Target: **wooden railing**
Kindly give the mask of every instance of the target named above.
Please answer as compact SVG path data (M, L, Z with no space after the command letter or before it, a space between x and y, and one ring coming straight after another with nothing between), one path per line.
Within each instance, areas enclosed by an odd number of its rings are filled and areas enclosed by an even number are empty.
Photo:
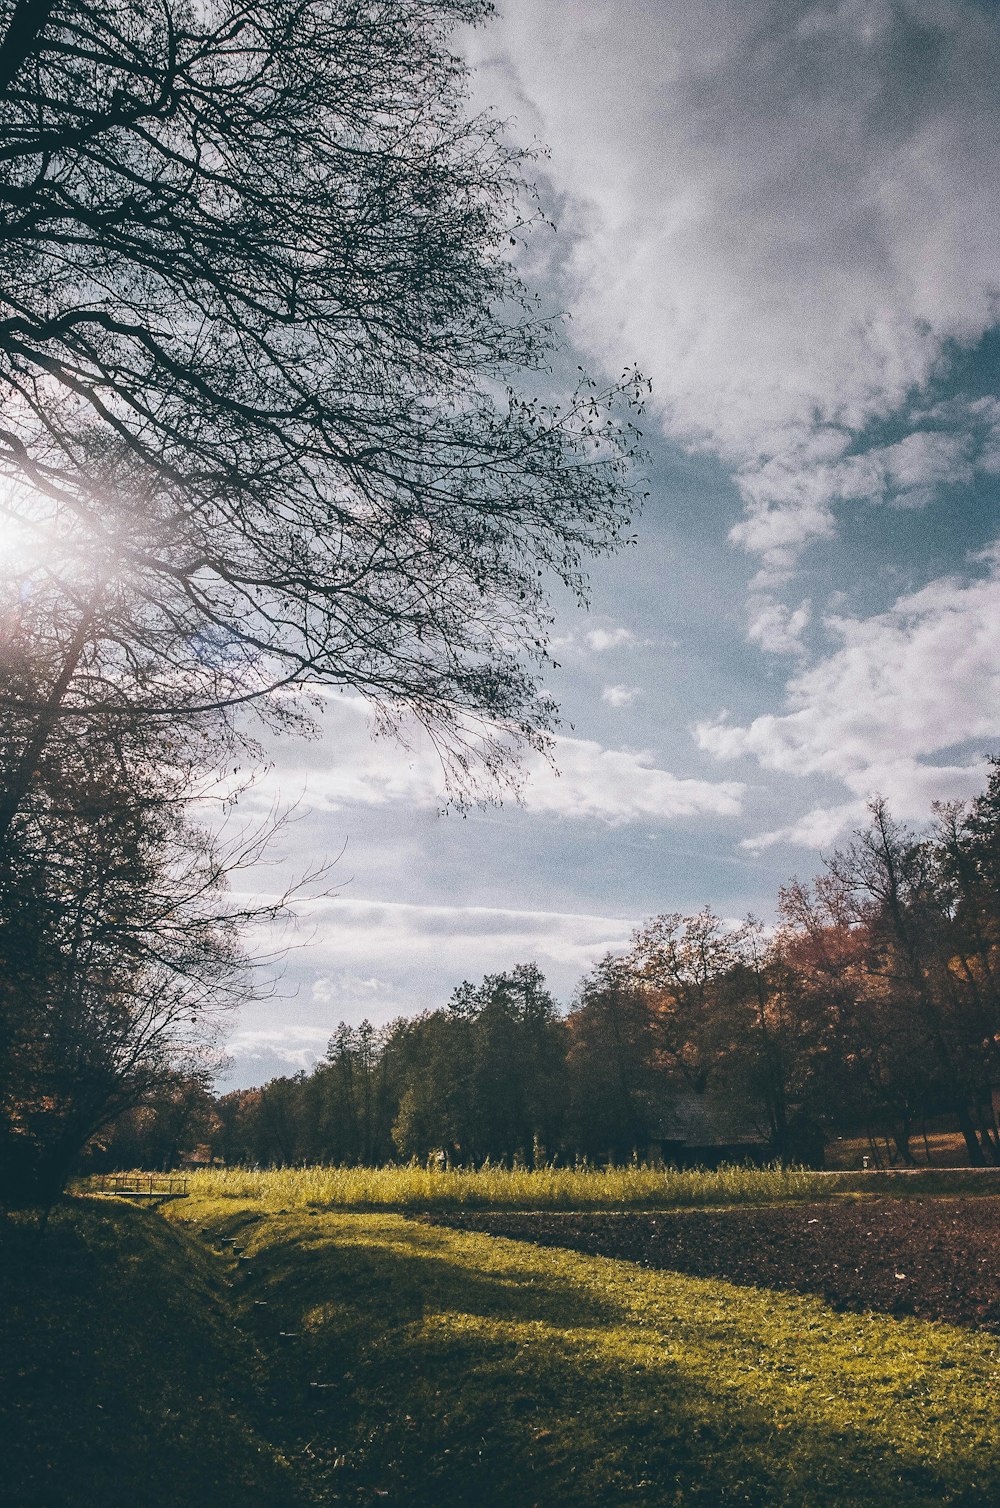
M186 1197L188 1193L188 1180L186 1175L158 1173L113 1173L98 1175L92 1192L136 1199L169 1199Z

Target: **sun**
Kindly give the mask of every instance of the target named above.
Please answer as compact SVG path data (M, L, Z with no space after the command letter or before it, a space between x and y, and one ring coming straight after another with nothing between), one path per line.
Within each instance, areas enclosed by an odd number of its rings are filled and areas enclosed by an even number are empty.
M0 577L26 580L49 564L56 538L51 503L37 494L9 486L0 486Z

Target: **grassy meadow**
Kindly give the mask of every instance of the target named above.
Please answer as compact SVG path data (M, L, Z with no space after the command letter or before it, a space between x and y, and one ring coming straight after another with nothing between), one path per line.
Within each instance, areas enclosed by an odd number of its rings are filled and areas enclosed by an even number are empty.
M714 1170L657 1168L642 1163L609 1168L544 1166L536 1169L500 1167L429 1169L414 1165L378 1168L321 1166L264 1170L237 1167L196 1171L189 1177L189 1188L199 1199L251 1199L263 1210L304 1207L413 1212L453 1209L582 1210L667 1209L824 1198L847 1193L906 1192L908 1174L893 1172L818 1172L803 1168L727 1166ZM976 1192L1000 1189L1000 1180L978 1170L922 1170L918 1187L925 1191Z
M609 1168L545 1166L537 1169L502 1167L430 1169L412 1165L376 1168L321 1166L267 1170L235 1168L195 1171L188 1180L192 1193L208 1199L251 1199L265 1210L302 1206L422 1212L437 1209L641 1209L766 1201L818 1197L824 1179L805 1169L726 1167L715 1171L658 1169L641 1163Z
M550 1208L586 1194L592 1208L664 1206L670 1186L675 1205L816 1197L808 1174L730 1172L669 1175L630 1167L612 1172L365 1173L331 1169L197 1174L189 1196L158 1211L83 1196L66 1201L39 1242L24 1219L6 1221L1 1235L15 1282L0 1349L7 1371L0 1429L15 1444L4 1463L19 1508L103 1505L354 1504L458 1505L785 1504L798 1508L994 1503L1000 1495L1000 1340L941 1324L835 1312L816 1299L736 1286L434 1225L413 1215L450 1201L542 1207L543 1179Z
M244 1247L235 1301L261 1347L276 1347L275 1391L287 1403L282 1445L292 1459L306 1452L311 1478L324 1492L410 1504L655 1503L920 1504L992 1502L1000 1492L1000 1346L995 1339L919 1322L833 1313L817 1300L736 1287L429 1225L396 1213L290 1208L282 1215L252 1199L199 1193L170 1212Z

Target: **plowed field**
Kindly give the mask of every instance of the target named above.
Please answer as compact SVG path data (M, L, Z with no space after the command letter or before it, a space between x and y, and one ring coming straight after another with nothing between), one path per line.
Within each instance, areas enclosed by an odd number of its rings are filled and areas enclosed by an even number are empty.
M645 1266L738 1283L819 1295L836 1308L911 1315L1000 1333L1000 1198L970 1198L830 1200L822 1203L708 1211L604 1214L561 1214L469 1212L434 1218L438 1224L637 1262Z

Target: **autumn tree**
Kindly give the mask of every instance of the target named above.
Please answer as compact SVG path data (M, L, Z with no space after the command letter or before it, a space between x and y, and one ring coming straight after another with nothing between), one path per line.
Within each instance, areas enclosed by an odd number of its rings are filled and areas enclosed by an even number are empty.
M627 1056L653 1126L679 1092L726 1097L743 1107L747 1121L757 1121L778 1158L821 1161L823 1141L811 1095L809 1031L803 1019L801 982L782 939L751 916L738 925L726 922L707 908L695 915L667 914L655 917L635 932L627 955L607 965L614 992L599 991L605 1010L614 1001L616 1032L628 1021L633 1044ZM609 1041L609 1063L616 1058Z
M796 879L780 889L778 901L779 925L776 943L787 974L804 1097L837 1125L873 1129L886 1117L903 1138L907 1114L912 1116L914 1085L904 1072L906 1024L870 971L870 936L865 916L859 913L856 896L829 872L808 883Z
M647 992L656 1023L658 1053L663 1065L696 1092L704 1092L725 1042L725 1007L731 993L731 970L738 957L735 935L723 921L706 908L693 917L672 913L655 917L635 933L625 962L634 980Z
M977 989L967 935L958 919L959 893L954 866L963 845L956 831L951 857L933 835L918 837L894 820L884 800L872 801L870 825L828 863L831 876L854 902L857 917L867 930L869 946L865 969L883 1015L895 1020L895 1033L910 1074L921 1078L926 1089L935 1091L957 1118L972 1164L998 1160L999 1153L990 1087L995 1069L995 1018ZM972 924L969 907L964 910L965 928Z
M773 1153L781 1160L819 1162L821 1150L806 1103L807 1077L803 1070L806 1053L797 977L780 943L753 917L731 932L722 978L718 981L717 1026L714 1036L715 1078L730 1093L736 1092L763 1110Z

